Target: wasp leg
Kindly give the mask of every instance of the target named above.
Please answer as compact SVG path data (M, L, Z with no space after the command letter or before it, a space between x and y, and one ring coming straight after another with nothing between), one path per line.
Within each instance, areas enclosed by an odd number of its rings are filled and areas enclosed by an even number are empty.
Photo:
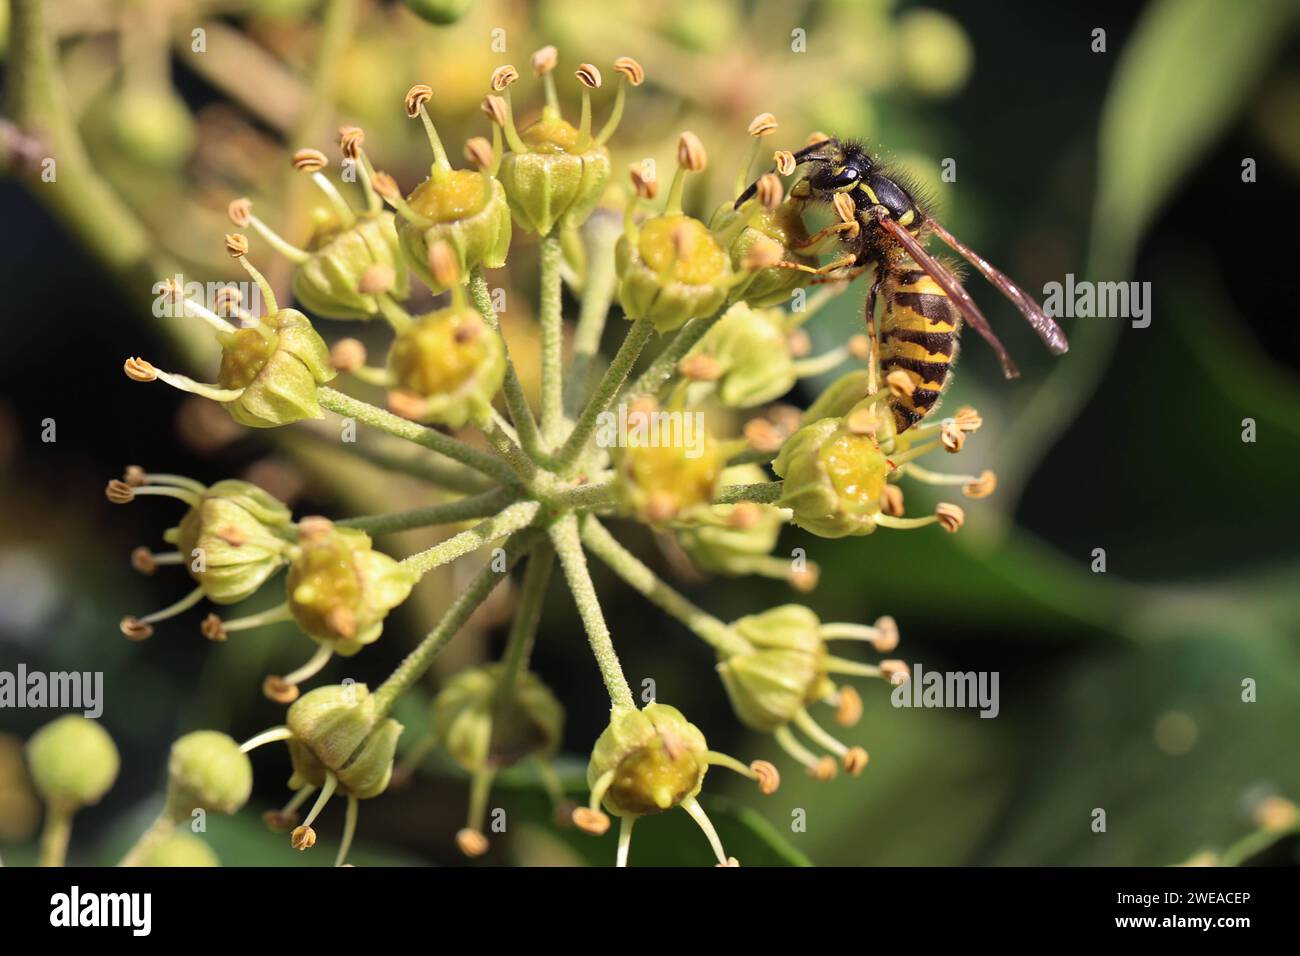
M860 231L860 225L855 221L842 221L822 229L802 242L794 244L793 248L804 250L818 245L830 238L836 237L843 232L849 232L851 237Z
M783 260L773 264L772 268L780 268L797 270L820 276L825 276L852 265L857 261L856 256L852 255L847 255L819 267L813 267L787 260ZM837 275L836 280L840 279Z
M808 283L809 286L814 286L840 282L849 283L857 279L870 268L870 265L866 265L847 270L840 274L823 276L813 280Z
M870 288L865 308L865 322L869 341L868 372L868 395L874 395L878 391L879 357L879 339L875 315L877 298L882 279L882 270L878 270Z

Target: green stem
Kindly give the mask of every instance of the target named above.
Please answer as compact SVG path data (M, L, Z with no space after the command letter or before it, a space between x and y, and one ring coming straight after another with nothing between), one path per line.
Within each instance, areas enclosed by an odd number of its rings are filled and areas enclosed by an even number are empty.
M512 692L518 674L526 669L540 621L544 599L554 564L555 552L549 545L541 544L534 549L528 560L502 661L501 673L495 691L496 701L506 700Z
M376 723L386 717L397 699L427 672L439 654L509 571L536 542L536 536L527 532L511 537L505 546L506 562L504 570L497 570L495 561L488 562L459 597L453 602L437 625L378 688L374 693Z
M540 436L535 418L527 400L515 366L510 357L504 334L492 305L490 292L480 266L476 265L471 272L469 286L471 298L485 323L499 335L506 353L507 366L503 388L508 412L524 451L532 457L537 459L541 448Z
M407 474L437 486L441 489L469 494L475 494L496 489L496 483L480 472L453 461L430 454L425 450L387 435L372 435L377 442L353 442L341 444L347 452L381 469ZM283 430L277 435L291 446L295 440L303 437L336 448L340 447L337 434L330 428L304 428Z
M593 517L587 516L583 522L582 541L590 551L598 557L629 585L680 622L723 655L727 656L752 650L750 644L736 633L725 623L698 607L665 583L648 567L627 550Z
M416 528L453 523L478 518L485 518L498 512L515 500L514 493L501 489L431 506L378 515L354 517L336 522L338 526L359 529L371 535L381 535Z
M540 259L540 295L539 312L542 329L542 381L541 426L543 440L553 447L558 438L563 419L562 386L562 358L563 336L562 303L562 248L558 233L554 230L542 240Z
M600 348L601 340L618 285L615 250L617 239L622 235L622 225L617 216L597 211L585 226L587 269L583 285L579 316L574 337L573 354L565 387L565 411L570 414L577 414L588 388L592 363Z
M118 864L119 867L131 867L140 866L147 855L173 832L175 825L175 820L164 811L141 835Z
M596 481L559 491L547 499L548 505L556 511L562 511L604 507L614 504L613 479L606 472L605 476Z
M567 514L550 528L551 540L559 557L569 588L572 593L613 707L635 708L634 699L621 667L591 579L578 531L578 522L575 515Z
M674 375L678 363L690 350L720 319L725 312L725 308L708 317L695 319L682 328L668 345L632 385L628 391L632 395L646 394L653 395Z
M721 489L715 499L715 503L722 504L732 504L742 502L773 503L780 498L783 490L783 481L778 481L747 484L739 484L727 486Z
M653 323L643 316L635 321L563 446L556 455L556 465L562 475L577 462L584 451L602 413L606 412L614 401L654 330Z
M495 516L428 549L403 559L401 563L421 575L450 562L498 538L509 535L526 527L533 522L540 510L540 503L533 501L521 501L507 507Z
M481 427L482 432L497 453L505 462L513 474L526 485L530 485L538 474L538 463L524 451L515 439L497 412L492 409L494 419Z
M60 867L65 865L66 855L71 833L73 813L68 809L54 803L47 803L44 825L40 842L39 865L43 867Z
M349 417L384 432L433 450L511 486L518 486L518 480L507 464L499 459L430 428L400 417L387 411L322 385L317 391L318 399L322 407L341 416Z

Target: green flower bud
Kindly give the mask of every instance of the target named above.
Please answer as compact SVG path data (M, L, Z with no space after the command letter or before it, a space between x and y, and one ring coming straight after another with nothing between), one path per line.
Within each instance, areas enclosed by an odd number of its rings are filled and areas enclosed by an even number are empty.
M343 656L351 656L380 636L386 614L406 599L418 576L406 566L373 549L370 537L359 530L336 527L325 518L309 518L300 522L300 543L292 550L287 581L288 604L295 621L312 639Z
M499 174L510 207L520 227L540 235L549 235L557 225L562 229L579 227L599 203L610 177L610 156L605 146L586 136L560 116L557 110L547 106L538 121L518 134L519 143L512 142L513 150L504 154Z
M317 315L339 319L366 319L381 313L374 293L361 291L366 273L376 265L392 269L392 283L383 291L401 301L410 296L410 276L399 239L394 214L390 212L360 213L354 223L346 227L329 210L321 210L316 231L306 250L310 256L298 266L293 278L293 293L303 306Z
M228 478L203 491L198 504L188 510L178 525L164 533L164 540L176 545L189 572L209 600L219 604L236 603L251 595L272 575L284 565L292 534L292 518L290 510L267 492L248 482Z
M773 465L775 472L784 479L783 490L778 506L791 509L796 524L820 536L831 538L872 533L876 529L875 516L881 512L880 496L893 467L872 436L850 430L844 419L824 418L801 427L786 441Z
M819 633L820 621L812 611L800 605L784 605L759 614L747 616L733 623L732 628L749 642L755 649L730 656L719 663L718 670L737 716L748 726L759 731L770 732L792 720L807 704L825 697L831 687L824 669L826 646Z
M136 163L159 168L173 169L181 165L190 154L196 140L196 125L187 105L173 90L169 83L157 86L138 87L128 85L115 94L109 106L109 115L113 136L122 153Z
M175 831L149 850L140 860L138 865L148 867L218 867L221 863L212 848L202 839L182 830Z
M788 392L795 384L797 376L787 337L785 313L774 309L754 309L743 303L737 303L727 310L691 352L709 356L718 364L720 376L716 381L718 399L731 408L748 408L775 400Z
M730 259L703 222L674 211L649 219L633 232L620 238L616 248L616 266L619 277L619 300L628 319L648 318L660 333L676 330L691 319L714 314L723 304L734 283Z
M455 253L460 276L465 276L477 265L497 269L505 264L512 237L511 213L503 183L484 172L469 170L436 170L434 175L416 187L406 201L406 207L419 218L404 220L398 231L402 249L417 274L435 293L445 291L446 286L438 282L428 264L430 248L440 241L446 241Z
M335 373L329 361L329 349L303 313L287 308L274 313L257 326L217 333L222 349L222 359L217 384L221 389L242 390L238 398L223 403L234 420L249 427L273 427L307 419L323 418L317 399L317 387L331 380Z
M289 709L286 723L293 735L288 742L294 773L289 785L295 790L305 785L323 786L327 771L333 772L345 794L361 799L373 797L385 790L391 777L397 741L403 729L401 724L389 717L377 723L374 699L365 684L328 685L311 691L299 698Z
M435 25L449 25L458 21L471 7L473 0L404 0L405 6L426 21Z
M117 776L120 762L118 752L109 734L96 722L78 715L66 715L44 726L29 740L26 750L28 763L35 788L46 801L68 813L83 806L96 804L111 787Z
M701 430L696 441L674 443L655 440L651 437L630 441L626 447L616 448L614 455L614 492L622 508L648 523L661 524L680 517L685 519L695 509L713 501L723 466L722 454L712 436ZM651 401L641 401L628 414L629 428L638 428L639 415L647 415L646 422L653 422L653 416L659 414ZM658 435L657 430L651 424L646 435ZM697 413L683 411L678 413L686 419Z
M563 707L547 686L532 672L524 671L516 675L507 697L498 696L502 665L495 664L464 671L452 678L436 697L433 704L433 739L465 770L472 773L490 766L494 768L510 766L528 756L551 758L560 746L564 717Z
M461 303L420 316L396 338L388 357L388 364L395 386L411 396L410 402L403 397L401 412L420 421L458 428L470 422L483 426L491 419L491 402L501 387L506 372L506 360L502 337L488 329L476 309Z
M817 259L797 251L797 247L809 239L799 206L787 201L769 210L756 201L751 201L737 210L730 201L719 207L710 221L709 227L729 256L733 269L739 273L757 255L816 267ZM796 269L769 266L756 271L752 278L732 292L732 301L742 301L755 308L765 308L788 302L794 290L806 286L813 277L811 273Z
M696 512L690 521L676 529L677 540L699 570L709 573L737 576L764 572L786 519L781 509L771 505L748 503L714 505ZM770 480L764 469L753 463L726 468L722 473L720 487L738 484L755 484ZM782 568L788 568L790 561L781 561Z
M867 396L870 373L867 369L857 369L847 373L834 381L817 397L804 413L804 421L814 422L824 418L842 418ZM893 416L881 416L882 420Z
M198 731L183 736L173 744L168 765L169 780L165 814L176 823L188 819L195 809L226 814L234 814L248 801L252 786L252 770L250 761L234 740L225 734L213 731Z
M603 794L603 805L616 816L657 814L678 805L699 793L708 767L708 748L704 735L674 707L651 702L643 710L616 706L612 711L610 723L597 740L590 758L587 773L588 785L594 788L608 774L613 775Z

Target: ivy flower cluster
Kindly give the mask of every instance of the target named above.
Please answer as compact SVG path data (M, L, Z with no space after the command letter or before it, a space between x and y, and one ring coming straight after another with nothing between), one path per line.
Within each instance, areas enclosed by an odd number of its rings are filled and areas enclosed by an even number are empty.
M628 94L646 78L632 58L614 60L612 113L598 125L590 95L608 81L594 63L577 66L581 100L576 122L562 110L554 78L558 53L548 46L531 58L545 104L527 126L518 119L513 65L494 71L482 106L491 130L465 144L466 167L456 168L433 123L438 91L418 84L405 96L405 113L425 129L433 156L427 178L407 191L373 163L361 128L341 128L337 147L348 175L332 180L324 152L299 148L291 163L314 182L323 204L309 243L296 247L257 215L251 198L232 200L226 248L261 291L259 315L230 293L211 307L166 286L180 310L213 328L222 355L214 383L200 382L132 356L124 370L135 382L161 382L219 403L242 426L277 429L330 413L410 443L431 459L476 475L475 491L454 488L435 506L344 518L301 516L249 481L210 484L133 466L106 488L110 502L167 497L184 507L162 550L136 549L131 561L143 574L176 565L193 587L167 608L122 619L122 634L141 641L201 601L213 606L200 627L217 643L274 622L292 621L303 636L305 664L289 674L266 676L264 694L287 707L283 723L240 743L210 730L187 735L172 749L166 809L125 860L144 863L194 808L235 813L251 794L250 750L283 742L288 752L290 797L267 821L301 851L314 845L316 817L337 796L348 806L338 863L345 863L363 801L381 796L390 785L401 727L391 711L511 569L523 564L518 603L501 660L451 676L431 705L430 734L411 753L440 748L471 777L469 807L457 844L470 857L488 850L484 819L495 774L525 760L536 766L563 819L598 835L619 818L616 861L626 865L634 823L678 807L693 817L721 865L733 865L699 799L709 769L726 768L773 794L781 774L768 759L743 760L710 748L704 732L669 703L636 704L587 565L591 555L714 650L723 689L738 719L819 780L862 773L869 755L827 731L819 706L841 727L857 722L863 703L850 679L907 680L907 666L895 658L866 663L831 651L851 641L888 656L900 642L894 620L828 624L802 603L786 603L727 622L696 606L618 541L611 529L620 522L641 522L672 538L700 572L780 577L802 592L816 586L816 568L777 555L777 537L788 523L827 539L936 525L954 533L965 517L952 501L922 515L906 515L900 478L957 488L973 499L993 491L994 475L947 475L921 467L921 456L958 452L981 419L972 408L898 433L884 400L907 382L881 381L864 336L814 357L802 325L844 286L826 283L795 311L834 230L809 235L802 204L773 172L738 210L728 201L706 219L685 212L686 182L709 164L704 144L688 131L677 141L674 173L661 204L653 163L635 162L624 189L613 182L610 148ZM591 701L560 701L529 664L544 597L557 564L560 578L572 594L609 701L609 722L589 753L587 800L569 805L551 762L561 745L566 707L592 707ZM424 575L490 543L504 549L454 599L437 624L381 685L310 685L334 656L353 656L383 637L387 618ZM538 247L541 389L533 408L512 358L484 275L519 256L521 244ZM698 448L667 442L605 447L597 423L617 405L642 421L662 412L696 415L710 424ZM319 330L328 319L374 320L392 327L392 345L376 364L356 338L326 343ZM82 761L104 770L98 777L43 784L67 815L105 790L115 754ZM766 147L778 121L765 113L750 124L751 150L736 179L738 193L759 161L791 173L790 153ZM471 526L414 555L386 555L371 536L469 522ZM112 749L81 726L32 746L33 765L64 771L67 748ZM270 252L292 261L294 308L279 301L252 259ZM846 364L854 365L803 411L778 403L801 381ZM268 611L240 617L222 613L262 589L283 586L283 598ZM597 349L615 302L628 324L616 353L602 362ZM561 300L566 282L582 306L567 356ZM417 281L445 300L429 312L408 310Z

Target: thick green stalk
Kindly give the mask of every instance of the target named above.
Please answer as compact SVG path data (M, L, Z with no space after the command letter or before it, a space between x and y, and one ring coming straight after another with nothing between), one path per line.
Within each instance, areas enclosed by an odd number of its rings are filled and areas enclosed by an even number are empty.
M666 347L628 389L628 394L635 395L646 394L653 395L674 375L678 363L690 350L720 319L726 311L724 307L712 316L694 319L682 328Z
M433 429L405 419L331 388L323 386L318 389L318 400L323 408L345 417L349 417L384 432L433 450L511 486L518 486L518 480L508 465L492 455L474 448Z
M360 516L335 522L338 526L362 530L371 535L381 535L416 528L455 523L496 514L515 500L514 494L508 490L500 489L452 501L410 510L369 516Z
M503 570L494 560L486 564L461 595L450 606L438 624L375 691L376 722L386 717L397 699L427 672L441 651L512 568L536 542L536 535L527 531L512 537L505 546L505 565Z
M403 559L402 564L422 575L494 540L514 533L531 524L541 509L539 503L534 501L521 501L507 507L495 516L428 549Z
M508 348L491 300L491 296L480 266L475 266L471 272L469 286L470 296L485 323L499 335L506 352L507 367L503 387L507 409L524 451L534 458L538 457L541 451L540 436L535 418L527 400L515 366L509 355Z
M597 424L600 415L608 410L614 401L654 330L651 321L643 317L635 321L563 446L556 456L556 465L561 474L570 469L580 458Z
M71 811L54 803L47 803L45 819L40 842L39 865L43 867L62 867L65 863L67 850L70 838L73 815Z
M576 515L568 514L551 526L550 535L585 628L596 661L613 707L635 707L634 699L619 662L589 571L579 535Z
M581 542L628 584L673 617L721 653L727 655L745 652L752 649L748 642L733 631L727 624L704 611L659 579L653 571L628 551L593 517L588 516L583 519Z
M562 315L562 248L558 234L554 232L542 240L540 259L540 294L539 313L542 329L542 381L541 426L543 440L552 448L557 443L563 420L562 381L563 322Z
M175 827L175 820L164 810L141 835L117 865L121 867L131 867L140 866L147 855L173 832Z
M544 543L536 546L528 559L502 662L501 674L494 693L499 701L509 697L519 673L527 668L532 646L539 626L546 591L552 572L555 555L552 547Z

